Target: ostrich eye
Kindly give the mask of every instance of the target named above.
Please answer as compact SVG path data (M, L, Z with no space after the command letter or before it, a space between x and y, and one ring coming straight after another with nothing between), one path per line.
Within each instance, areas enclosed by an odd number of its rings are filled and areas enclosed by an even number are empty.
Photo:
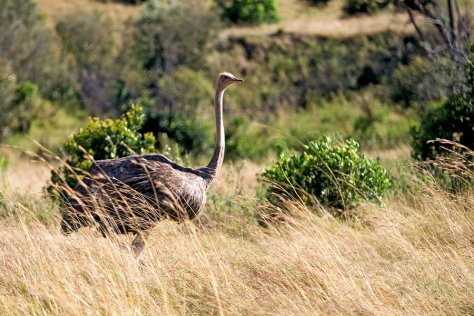
M229 79L229 77L227 76L223 76L224 79Z

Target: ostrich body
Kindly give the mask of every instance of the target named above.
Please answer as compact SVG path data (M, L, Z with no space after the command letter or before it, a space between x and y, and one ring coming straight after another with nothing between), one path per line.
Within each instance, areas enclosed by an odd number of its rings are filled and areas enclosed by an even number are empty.
M194 218L201 212L205 204L207 190L223 164L225 145L223 117L223 98L225 89L233 83L243 81L228 73L221 73L218 78L215 98L216 142L213 155L209 163L206 167L195 169L183 167L163 156L158 154L133 155L124 158L94 161L87 176L74 190L72 198L68 198L71 206L64 211L61 226L64 233L76 232L80 227L98 224L99 229L104 235L108 232L123 233L133 233L137 235L132 244L134 250L137 255L144 249L144 240L148 231L158 221L164 218L170 218L177 221Z

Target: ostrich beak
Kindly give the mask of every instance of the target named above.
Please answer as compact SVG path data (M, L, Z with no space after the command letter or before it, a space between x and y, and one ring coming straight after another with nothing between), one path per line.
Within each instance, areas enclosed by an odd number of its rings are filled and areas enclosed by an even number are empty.
M232 79L236 82L242 82L245 80L237 78L236 78Z

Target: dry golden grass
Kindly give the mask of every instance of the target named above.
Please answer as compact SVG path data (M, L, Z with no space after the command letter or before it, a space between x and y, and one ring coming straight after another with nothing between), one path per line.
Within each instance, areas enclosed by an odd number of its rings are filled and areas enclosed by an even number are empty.
M245 235L229 233L221 225L219 229L192 223L180 225L170 222L161 222L154 231L140 261L136 260L128 248L131 238L104 239L90 229L68 237L62 236L59 230L56 215L35 219L49 205L46 201L8 193L2 199L13 215L3 218L0 236L0 261L2 265L0 276L0 315L66 315L105 314L110 315L175 314L226 315L243 314L260 315L371 314L472 314L474 310L472 291L474 287L474 192L467 192L457 197L433 186L424 186L421 192L388 199L385 208L369 205L360 207L360 218L344 222L310 213L301 205L289 204L287 209L295 215L288 218L286 224L264 229L255 224L247 224ZM226 212L225 207L216 210L210 204L206 212ZM240 172L227 172L238 178ZM241 180L231 179L227 183L237 183ZM218 182L215 190L222 190Z
M273 24L262 25L257 27L234 27L223 32L228 35L238 36L247 35L268 35L280 31L299 34L304 34L334 37L345 37L363 34L369 35L388 30L392 30L400 32L411 32L413 31L406 14L402 13L384 12L374 15L363 15L351 17L345 17L342 10L343 4L342 0L331 1L326 7L310 6L304 1L284 0L278 0L278 5L281 21L277 23Z
M50 169L42 163L33 159L27 159L21 155L20 150L14 150L0 146L1 152L9 160L9 167L5 170L0 170L0 187L7 188L11 191L32 194L40 194L42 191L45 184L50 179Z
M130 18L135 18L139 16L140 12L140 6L125 5L120 3L112 2L103 2L95 0L66 0L62 1L56 0L36 0L39 11L46 16L48 22L51 26L54 25L55 21L67 15L75 12L90 11L94 11L102 12L113 19L119 22L123 22Z

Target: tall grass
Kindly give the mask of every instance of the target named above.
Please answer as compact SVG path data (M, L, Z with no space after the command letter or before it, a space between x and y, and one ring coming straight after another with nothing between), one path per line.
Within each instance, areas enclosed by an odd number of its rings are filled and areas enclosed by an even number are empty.
M3 228L0 232L0 261L2 265L0 276L0 315L47 314L59 315L106 314L208 314L297 315L332 314L469 314L474 312L472 293L474 286L474 211L474 191L453 195L433 185L425 185L417 195L404 194L386 201L384 208L372 205L361 206L359 220L343 221L316 215L301 204L287 203L285 214L290 214L283 223L266 229L247 221L245 235L227 231L222 226L196 222L179 225L169 221L161 222L151 234L149 244L138 261L128 247L130 237L102 238L94 231L86 229L65 238L59 231L59 221L53 212L46 218L38 218L39 205L15 194L3 194L1 200L12 212L1 220ZM225 203L215 203L211 201L206 212L226 212ZM49 204L43 200L44 208Z

